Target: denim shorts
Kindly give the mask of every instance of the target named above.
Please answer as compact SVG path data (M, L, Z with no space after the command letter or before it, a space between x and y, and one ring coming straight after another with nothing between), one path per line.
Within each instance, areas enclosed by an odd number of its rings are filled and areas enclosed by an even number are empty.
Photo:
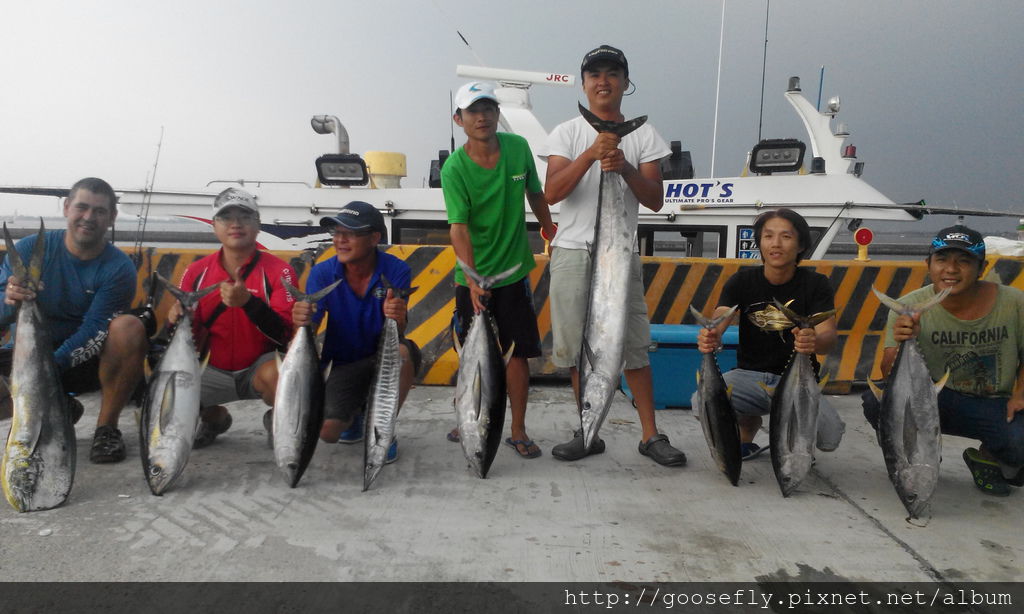
M731 388L730 401L735 412L744 416L763 416L770 413L772 398L766 388L774 391L782 377L773 373L739 369L734 369L722 374L727 388ZM834 407L829 403L825 395L821 395L818 407L817 436L817 448L823 451L833 451L838 447L845 431L845 424ZM696 408L696 392L692 398L692 405Z

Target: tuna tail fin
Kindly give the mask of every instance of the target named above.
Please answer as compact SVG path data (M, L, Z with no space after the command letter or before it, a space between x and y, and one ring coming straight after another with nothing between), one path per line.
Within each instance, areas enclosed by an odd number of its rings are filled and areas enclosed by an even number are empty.
M877 400L878 400L880 403L884 392L868 377L867 382L869 388Z
M925 302L914 305L908 305L892 298L872 287L873 292L882 304L899 314L904 315L910 315L924 312L942 302L948 295L951 289L947 288L938 293L931 299Z
M297 301L315 303L322 299L341 283L341 279L312 294L306 294L302 292L282 277L281 282L291 296Z
M45 255L45 228L42 218L40 218L40 227L38 232L36 241L30 261L27 273L27 278L35 288L42 275L43 262Z
M705 328L711 329L716 327L723 321L731 319L738 308L738 305L735 305L726 312L717 318L709 318L705 316L691 305L689 309L698 324Z
M496 284L510 276L521 267L519 263L507 270L492 276L482 276L471 267L458 258L456 258L458 264L465 274L469 277L481 287L486 290L491 288Z
M801 328L811 328L835 315L836 309L818 313L805 317L799 315L788 307L789 303L785 304L781 303L778 299L772 299L775 305L785 316L788 320Z
M10 267L14 276L18 278L25 286L35 291L42 272L42 265L45 254L45 228L41 217L40 219L40 228L37 234L36 241L28 268L25 265L15 247L14 242L8 231L6 223L3 224L4 238Z
M950 375L948 368L944 375L939 381L934 384L934 388L936 393L940 392L944 387Z
M187 311L192 311L199 300L219 287L219 284L213 284L202 289L192 292L188 292L181 289L174 285L168 280L158 273L156 273L158 279L164 284L167 289L182 305Z
M638 117L634 119L622 122L615 122L601 119L594 114L578 102L578 108L581 114L588 123L598 132L610 132L623 137L634 131L644 124L648 120L646 115Z
M406 289L396 287L381 273L381 282L386 291L388 289L392 290L395 297L403 299L407 298L418 289L418 287L414 287Z

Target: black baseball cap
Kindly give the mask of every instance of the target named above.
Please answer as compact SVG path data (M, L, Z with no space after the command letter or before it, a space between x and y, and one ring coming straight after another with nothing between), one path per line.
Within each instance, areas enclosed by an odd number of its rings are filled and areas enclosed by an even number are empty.
M581 73L585 72L589 67L598 62L604 61L619 65L624 69L627 75L629 70L627 60L623 52L616 48L606 44L603 44L584 55L581 65Z
M929 254L948 249L954 249L966 252L980 261L984 261L986 256L984 239L980 233L963 225L956 225L939 231L931 243Z
M387 243L387 230L383 216L373 205L363 201L351 201L334 216L321 218L320 225L329 231L334 225L341 225L350 230L357 231L373 230L381 233L381 243Z

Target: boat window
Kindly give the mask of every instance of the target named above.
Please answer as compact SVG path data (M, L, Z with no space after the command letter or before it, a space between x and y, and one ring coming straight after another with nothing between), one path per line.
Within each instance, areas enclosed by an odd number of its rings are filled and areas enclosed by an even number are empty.
M444 220L429 220L393 219L391 231L392 242L396 244L419 245L450 245L449 225ZM527 234L531 252L536 254L543 253L544 241L540 235L540 225L535 222L527 222Z
M421 245L450 245L449 225L444 220L410 220L392 219L391 239L394 244Z
M726 226L703 226L657 225L641 224L638 230L638 237L641 255L665 257L704 257L708 258L725 257Z
M753 226L737 226L737 235L736 254L732 257L744 259L761 259L760 253L753 238ZM827 230L825 227L814 227L809 227L811 238L811 248L805 252L810 255L817 246Z

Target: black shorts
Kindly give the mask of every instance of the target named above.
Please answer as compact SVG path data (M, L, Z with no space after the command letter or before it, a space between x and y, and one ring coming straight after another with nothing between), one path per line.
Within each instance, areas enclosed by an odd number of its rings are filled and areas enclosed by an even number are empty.
M79 394L100 390L100 383L98 374L99 366L99 356L94 356L93 358L66 371L61 375L62 387L66 393ZM0 375L9 378L12 366L13 348L0 348Z
M348 363L333 363L325 386L324 419L335 419L348 423L358 414L364 411L373 382L376 365L376 355ZM413 364L414 373L418 373L421 363L421 351L413 341L402 338L401 343L407 347Z
M519 282L493 289L488 304L491 313L495 320L499 333L499 341L504 352L514 342L513 357L530 358L541 356L541 347L532 294L529 284L529 276ZM453 325L461 344L464 340L474 314L470 292L467 286L457 285L455 289L456 309Z

